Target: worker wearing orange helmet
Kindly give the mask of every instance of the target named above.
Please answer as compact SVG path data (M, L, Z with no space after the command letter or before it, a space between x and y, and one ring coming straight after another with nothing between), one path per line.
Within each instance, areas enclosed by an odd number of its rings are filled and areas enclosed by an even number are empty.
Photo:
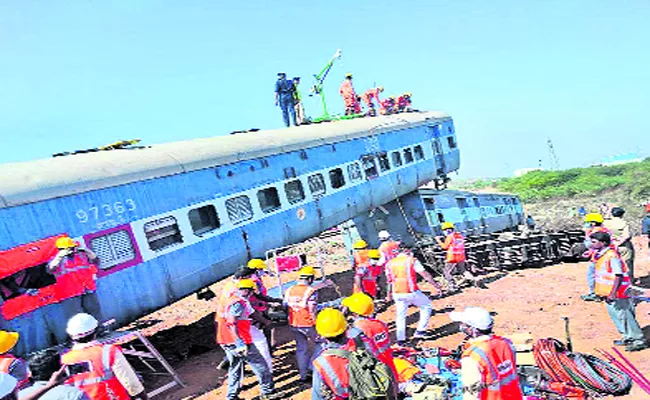
M361 109L359 101L352 82L353 76L350 72L345 77L345 78L340 87L339 92L343 99L345 107L345 115L351 115L360 113Z
M381 104L380 101L379 94L384 91L383 85L378 87L370 89L364 92L361 96L362 101L364 102L368 109L367 115L374 116L376 115L376 111L375 106L373 102L373 98L376 101L378 106Z
M47 271L56 277L58 294L61 300L73 297L81 299L76 301L66 300L63 307L67 309L68 318L77 313L80 307L85 312L92 315L101 321L101 307L96 292L97 266L100 260L92 250L85 248L68 236L62 236L57 239L55 244L58 250L54 258L48 263Z

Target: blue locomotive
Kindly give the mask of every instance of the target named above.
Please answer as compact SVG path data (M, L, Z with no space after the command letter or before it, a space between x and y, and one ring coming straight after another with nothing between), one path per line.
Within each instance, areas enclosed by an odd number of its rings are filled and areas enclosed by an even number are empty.
M61 340L70 309L56 299L57 282L44 272L58 236L68 235L95 252L100 260L96 291L104 317L114 317L120 326L197 291L230 274L251 257L262 257L266 250L301 241L413 191L431 180L443 185L449 173L458 169L460 161L453 121L449 115L439 112L422 112L336 122L271 131L260 131L139 148L96 152L21 163L0 165L0 260L1 328L21 332L20 353L43 348Z

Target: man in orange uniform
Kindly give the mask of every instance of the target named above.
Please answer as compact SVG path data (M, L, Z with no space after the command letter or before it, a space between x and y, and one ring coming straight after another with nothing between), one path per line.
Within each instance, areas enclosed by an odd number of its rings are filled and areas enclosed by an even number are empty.
M81 313L72 317L68 322L66 330L74 342L72 348L61 355L61 364L65 365L70 376L64 383L81 388L92 400L128 400L134 397L148 398L146 391L118 345L110 344L103 344L96 340L98 321L92 315Z
M254 291L256 286L252 279L242 279L237 284L237 289L229 298L224 308L224 313L221 317L217 330L217 341L224 350L229 361L227 399L232 400L239 399L244 363L250 366L260 383L262 395L262 399L275 399L273 378L267 362L253 343L251 331L252 322L251 315L255 312L248 299Z
M439 237L435 238L441 248L447 251L446 256L446 262L444 272L444 276L448 283L450 292L457 290L453 275L455 271L461 272L466 279L472 281L475 286L485 288L480 282L480 280L472 274L467 266L466 261L464 239L463 235L456 231L452 222L445 222L440 226L446 236L444 243Z
M82 247L70 237L65 236L57 239L55 245L59 251L53 259L48 263L48 271L55 276L59 292L59 296L62 300L70 298L73 292L76 299L80 296L79 300L66 300L64 306L68 317L82 311L101 319L101 308L96 292L96 283L97 267L99 260L95 253L88 249Z
M397 376L391 348L390 332L385 323L372 317L374 313L374 306L373 299L369 296L363 293L356 293L342 300L342 306L346 307L353 317L352 326L348 331L348 337L352 339L362 334L371 340L373 344L372 349L375 356L392 370L394 375Z
M506 339L493 334L493 318L486 310L476 307L468 307L462 312L450 312L450 317L453 321L460 322L460 330L470 338L461 356L461 373L463 388L463 400L522 400L523 396L519 383L517 371L514 347L510 341Z
M365 264L355 263L354 293L362 292L374 298L377 296L377 278L381 272L381 267L379 264L381 257L379 250L372 249L367 251L367 260Z
M587 251L582 254L582 257L591 259L595 251L592 247L591 234L598 232L603 232L609 234L611 238L611 231L607 228L603 226L604 220L602 215L598 213L589 213L584 216L585 226L585 237L584 244L587 250ZM585 301L601 301L600 297L595 294L595 264L591 263L590 264L587 271L587 280L589 293L585 295L581 295L581 299Z
M412 110L411 107L411 97L412 93L408 92L397 97L396 104L397 112L409 112Z
M626 266L615 249L611 247L611 236L604 232L591 233L590 238L594 252L591 259L595 272L595 294L606 301L608 312L623 339L613 341L615 345L626 345L626 351L639 351L647 348L643 333L635 317L634 305L629 297L625 294L631 283Z
M317 289L312 287L315 277L315 271L313 267L307 266L300 269L298 282L285 292L284 303L288 310L288 320L290 328L296 341L296 356L301 382L309 382L312 376L311 369L311 363L315 357L320 353L322 345L322 341L316 332L315 325L317 306ZM309 346L310 341L314 346L314 350L310 353Z
M379 86L379 87L368 90L362 94L361 98L368 108L368 112L367 115L374 116L376 115L376 111L375 106L373 102L373 98L376 101L378 106L381 105L379 95L384 90L383 86Z
M353 77L351 73L347 73L345 78L340 87L339 91L344 101L345 109L345 115L351 115L360 113L361 111L360 105L355 91L353 86L352 79Z
M406 315L408 307L411 305L418 307L420 311L419 321L414 338L424 338L428 336L427 327L432 311L432 306L430 298L420 291L417 282L417 275L419 275L437 289L438 285L433 279L431 275L425 270L423 265L414 257L408 248L403 247L397 257L393 258L386 266L387 279L392 291L392 297L395 302L396 310L396 333L398 344L403 345L406 340Z
M19 339L19 333L15 332L0 331L0 373L9 374L18 380L18 390L20 390L29 384L30 373L26 362L22 359L14 356L8 353L15 347Z

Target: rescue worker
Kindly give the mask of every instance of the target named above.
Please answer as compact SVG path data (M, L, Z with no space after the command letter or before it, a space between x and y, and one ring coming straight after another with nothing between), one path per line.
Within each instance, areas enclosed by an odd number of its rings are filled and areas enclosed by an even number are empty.
M427 327L432 311L432 306L430 298L420 291L417 282L417 275L419 275L434 287L438 288L439 286L433 279L431 275L425 270L423 265L414 257L408 248L402 247L400 253L387 264L386 269L387 278L396 308L396 333L398 344L404 345L406 338L406 315L408 307L412 305L419 308L419 322L415 333L414 338L424 338L428 336Z
M373 102L373 98L377 102L377 106L381 105L380 102L379 94L384 91L383 85L378 87L370 89L364 92L361 96L362 101L364 102L368 109L367 115L372 116L376 116L376 111L375 106Z
M361 334L372 341L373 346L369 347L373 350L373 355L390 368L397 377L397 372L393 360L393 354L391 348L391 342L389 329L385 323L372 317L375 311L373 300L371 297L363 293L356 293L344 299L341 305L346 308L352 316L351 326L347 334L349 338L353 339Z
M302 101L302 96L300 91L298 87L300 82L300 77L293 77L293 87L294 89L292 93L293 97L294 107L296 117L296 121L297 125L301 125L305 119L304 109Z
M606 301L607 310L617 329L622 335L622 339L614 341L614 345L624 345L626 351L639 351L647 348L643 333L636 319L633 301L624 293L631 284L630 278L625 264L616 250L610 246L611 238L609 234L603 231L591 233L590 238L594 252L591 259L591 263L595 271L595 284L594 291L596 295Z
M378 239L380 244L378 248L382 256L382 257L379 263L382 273L377 278L378 287L380 291L387 290L384 296L384 300L387 302L391 301L391 290L386 289L385 278L386 277L385 270L386 264L396 256L399 252L400 242L393 240L391 234L387 230L383 230L378 233Z
M17 379L18 391L29 384L30 372L27 363L22 359L14 356L9 353L17 344L20 336L18 332L9 332L2 330L0 333L0 373L4 373L12 376Z
M299 278L294 286L290 287L285 293L284 304L288 309L288 320L291 332L293 333L296 343L296 356L301 382L309 382L312 376L311 367L311 363L316 356L320 353L322 346L322 341L316 332L317 293L317 289L312 286L315 278L315 271L313 267L309 266L305 266L299 270ZM309 347L310 343L314 346L314 350L310 351Z
M397 112L410 112L412 111L411 104L412 106L411 98L412 94L413 93L407 92L397 97L396 104Z
M587 251L582 254L582 257L591 259L593 253L592 244L590 238L591 234L597 232L604 232L611 235L611 232L607 228L603 226L604 219L602 215L598 213L589 213L584 216L585 226L585 236L584 245ZM590 263L587 272L587 280L589 293L585 295L581 295L581 299L584 301L601 301L600 297L594 293L595 283L595 265Z
M353 289L354 293L365 293L373 298L377 298L377 278L381 271L381 267L379 264L381 257L379 250L372 249L367 251L366 261L355 262L354 288Z
M60 295L62 299L66 299L64 306L67 318L81 311L90 314L101 320L101 307L96 292L97 265L99 264L99 259L93 251L82 247L70 237L64 236L57 239L55 243L58 252L49 263L47 268L48 272L55 276L57 283L57 290L61 291ZM80 296L69 299L71 293L80 292Z
M290 127L290 115L295 126L297 126L296 114L294 107L294 100L293 93L294 89L292 81L286 79L286 75L283 71L278 74L278 79L275 86L275 105L281 107L284 122L286 127Z
M642 234L647 236L648 242L648 256L650 259L650 202L646 207L646 215L642 221Z
M380 102L380 109L379 111L380 115L389 115L393 113L394 113L394 109L396 104L396 101L394 96L390 96Z
M0 399L5 400L18 400L18 396L17 381L13 376L4 373L0 373Z
M472 274L467 266L466 259L464 239L463 235L455 230L454 224L450 222L442 222L441 228L446 237L444 243L440 237L435 237L438 244L443 250L446 250L446 255L444 273L445 278L448 282L449 290L453 292L457 290L456 284L453 275L457 271L462 273L465 279L471 281L475 287L485 288L477 277Z
M29 358L29 364L32 375L28 386L21 390L18 397L21 399L37 393L43 393L41 399L44 400L53 400L57 399L68 400L91 400L85 392L75 386L63 384L57 379L57 375L61 375L62 379L65 372L61 365L60 356L56 348L49 348L31 354Z
M611 232L612 245L616 248L618 252L628 269L628 274L632 283L635 283L634 271L635 250L631 240L632 236L629 223L623 219L625 211L622 207L612 207L611 212L612 218L607 219L603 222L603 226Z
M463 388L463 400L522 400L523 396L520 386L517 372L515 348L509 340L493 334L493 319L489 312L481 308L475 307L468 307L462 312L450 312L450 319L460 323L460 331L468 336L469 340L461 356L461 377Z
M339 92L343 99L345 108L345 115L352 115L357 114L361 112L361 110L357 95L354 89L352 81L353 77L352 73L348 73L340 86Z
M227 400L239 399L244 363L249 365L260 383L262 395L261 399L271 399L276 398L272 374L267 362L254 344L251 330L253 309L248 299L254 291L256 286L252 279L242 279L237 284L237 290L231 294L224 308L224 312L218 325L217 332L217 341L225 352L229 362Z
M128 400L134 397L145 399L149 397L135 372L125 357L120 346L113 344L103 344L96 340L98 325L97 318L83 312L74 316L68 321L66 330L74 342L72 348L61 355L61 364L65 365L70 375L64 383L81 388L92 400Z

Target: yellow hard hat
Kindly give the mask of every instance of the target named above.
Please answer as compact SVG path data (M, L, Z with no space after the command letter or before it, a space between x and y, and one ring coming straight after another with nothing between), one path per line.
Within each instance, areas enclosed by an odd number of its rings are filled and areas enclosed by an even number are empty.
M379 259L381 258L381 254L379 250L375 249L372 249L368 251L368 257L371 259Z
M59 249L64 249L73 248L77 246L76 242L74 240L67 236L63 236L63 237L58 238L55 243L56 247Z
M15 332L0 331L0 354L4 354L10 351L16 344L19 338L19 333Z
M239 289L255 289L256 287L256 283L251 279L240 279L237 285L238 290Z
M383 86L379 86L377 89L381 92L385 91L384 90L384 87Z
M252 259L248 262L247 267L250 269L266 269L267 267L266 263L261 259Z
M602 215L599 213L589 213L585 215L585 217L584 221L587 222L603 223L604 220Z
M411 363L407 360L402 358L396 357L393 359L395 367L397 374L397 378L399 383L404 383L410 381L416 374L420 372L420 369Z
M353 243L353 249L360 250L360 249L364 249L368 246L365 240L359 240Z
M299 276L315 276L315 269L311 266L303 266L299 271Z
M353 76L353 74L352 73L348 73L344 76L347 78L352 78Z
M326 338L330 338L338 336L344 333L347 328L347 322L342 312L333 308L325 308L317 315L316 322L316 330L319 335Z
M404 96L411 97L412 95L412 93L411 92L407 92L403 94Z
M341 304L346 307L352 312L364 316L371 316L374 312L374 303L372 298L366 294L358 292L360 293L355 293L348 297L344 298Z
M455 227L453 223L449 222L444 222L441 224L441 228L442 230L451 229L455 229Z

